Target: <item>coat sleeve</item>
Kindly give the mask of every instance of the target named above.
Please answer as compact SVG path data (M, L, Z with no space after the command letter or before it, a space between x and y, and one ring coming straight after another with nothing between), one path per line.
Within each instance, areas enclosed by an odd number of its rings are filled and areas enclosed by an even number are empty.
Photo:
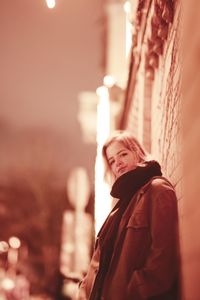
M133 272L128 287L128 299L135 300L148 299L153 296L162 294L171 288L177 276L178 248L178 240L177 207L177 199L173 188L167 184L166 185L152 184L152 187L150 199L150 230L152 243L150 252L143 268Z
M97 245L95 249L89 266L88 271L86 275L82 280L79 285L78 294L76 298L76 300L88 300L91 293L96 276L97 273L99 268L100 252L99 243L96 242Z

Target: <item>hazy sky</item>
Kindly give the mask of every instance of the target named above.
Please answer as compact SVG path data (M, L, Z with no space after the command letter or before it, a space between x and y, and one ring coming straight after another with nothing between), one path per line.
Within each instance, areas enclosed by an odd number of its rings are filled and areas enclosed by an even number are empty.
M8 142L8 150L5 157L0 160L9 158L9 148L14 156L14 149L20 137L24 136L22 148L26 139L24 132L34 132L34 135L41 134L48 137L58 135L57 143L58 153L66 154L66 164L72 165L89 164L90 160L90 152L93 148L82 144L77 117L77 105L78 93L82 91L94 91L101 83L102 74L101 69L102 50L101 39L101 19L102 15L101 0L56 0L56 7L52 10L48 9L45 0L0 0L0 123L1 146L5 149Z

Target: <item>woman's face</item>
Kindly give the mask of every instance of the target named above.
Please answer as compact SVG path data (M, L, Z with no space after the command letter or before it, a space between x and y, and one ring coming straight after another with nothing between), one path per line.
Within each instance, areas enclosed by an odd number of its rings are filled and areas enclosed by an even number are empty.
M116 178L127 172L136 168L138 163L138 159L136 159L136 154L132 151L126 148L121 142L115 141L114 141L107 147L106 152L107 159L111 170L115 177Z

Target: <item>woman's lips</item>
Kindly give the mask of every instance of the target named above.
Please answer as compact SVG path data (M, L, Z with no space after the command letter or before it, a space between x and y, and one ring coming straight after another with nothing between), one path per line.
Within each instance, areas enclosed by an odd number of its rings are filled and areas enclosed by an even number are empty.
M120 168L117 172L119 174L120 174L124 173L126 168L124 167Z

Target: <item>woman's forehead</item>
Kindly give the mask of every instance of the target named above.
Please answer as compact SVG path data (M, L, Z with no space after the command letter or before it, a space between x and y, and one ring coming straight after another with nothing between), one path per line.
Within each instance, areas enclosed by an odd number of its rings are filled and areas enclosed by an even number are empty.
M124 144L123 142L119 141L114 141L107 147L106 151L106 155L108 159L112 156L115 155L121 151L125 149L127 149L127 148Z

